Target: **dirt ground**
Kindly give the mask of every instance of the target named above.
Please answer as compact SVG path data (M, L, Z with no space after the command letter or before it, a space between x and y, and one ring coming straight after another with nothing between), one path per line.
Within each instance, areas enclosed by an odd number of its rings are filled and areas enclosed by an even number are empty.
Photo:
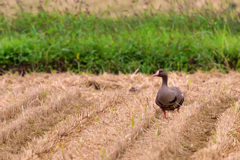
M17 74L6 74L0 77L0 159L97 159L137 159L240 159L240 103L239 99L240 93L240 72L232 72L226 74L214 71L206 73L200 72L192 74L177 72L169 73L169 86L178 86L183 92L186 100L180 110L180 114L175 111L167 112L168 120L164 119L163 113L154 102L156 94L161 84L161 79L139 73L126 75L121 74L117 75L105 74L99 76L83 74L64 73L58 74L32 73L22 77Z

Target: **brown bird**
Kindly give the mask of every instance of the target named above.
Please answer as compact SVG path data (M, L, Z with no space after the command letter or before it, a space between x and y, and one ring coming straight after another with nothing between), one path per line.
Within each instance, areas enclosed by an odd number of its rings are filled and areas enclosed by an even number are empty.
M165 118L167 119L165 110L172 110L177 109L178 113L179 113L180 106L182 105L184 101L184 97L183 94L178 87L168 87L167 80L168 82L168 75L166 71L162 69L160 69L151 77L162 77L162 85L158 92L156 97L155 102L162 110L164 113Z

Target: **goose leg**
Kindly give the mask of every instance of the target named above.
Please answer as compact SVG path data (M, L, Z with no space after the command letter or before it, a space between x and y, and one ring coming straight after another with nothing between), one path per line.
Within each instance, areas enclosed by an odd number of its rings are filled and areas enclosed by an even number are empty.
M166 113L167 112L163 111L165 119L167 119L166 114Z
M179 108L178 107L177 112L180 113L179 109L181 108Z

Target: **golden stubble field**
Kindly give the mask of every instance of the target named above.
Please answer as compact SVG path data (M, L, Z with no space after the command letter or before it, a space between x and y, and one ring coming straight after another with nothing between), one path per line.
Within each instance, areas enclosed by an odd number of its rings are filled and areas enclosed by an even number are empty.
M176 112L167 112L168 120L164 119L163 114L154 101L157 92L161 84L161 78L154 78L149 75L139 74L120 75L104 74L98 76L94 75L66 73L56 74L38 73L26 74L23 78L17 74L6 74L0 77L0 159L83 159L87 160L92 159L137 159L216 159L240 159L240 103L239 99L240 93L240 73L232 71L226 74L213 71L208 73L199 72L192 74L177 72L169 73L169 85L179 86L185 95L185 101L180 110L180 115Z
M161 159L227 159L240 159L240 73L232 71L227 74L212 71L207 73L199 72L189 74L178 72L169 73L169 85L180 87L185 96L185 101L180 110L180 115L176 112L167 112L168 120L164 119L161 111L154 101L158 90L161 85L161 79L142 74L114 75L110 74L96 75L65 73L58 74L36 73L26 74L23 78L17 74L6 74L0 77L0 159L27 159L31 160L44 159L81 159L85 160L116 159L156 160ZM13 16L21 10L29 12L35 12L39 10L54 11L69 11L99 12L106 11L113 15L123 14L130 14L147 9L153 9L165 11L173 8L184 7L200 7L207 1L179 0L158 1L140 0L135 1L119 0L108 0L102 1L90 0L86 1L68 0L21 0L0 0L0 12L8 16ZM227 8L230 1L224 0L210 0L215 8ZM239 1L235 0L238 9Z
M232 3L236 4L236 10L239 11L240 9L240 0L197 0L199 1L193 0L6 0L0 0L0 13L9 17L13 17L21 11L27 12L31 12L35 13L39 11L56 12L70 12L74 14L80 12L90 13L94 12L101 16L106 14L114 17L122 15L130 15L142 13L143 10L148 10L155 12L164 12L172 10L178 11L193 10L197 10L203 7L207 10L217 10L221 12L226 11Z

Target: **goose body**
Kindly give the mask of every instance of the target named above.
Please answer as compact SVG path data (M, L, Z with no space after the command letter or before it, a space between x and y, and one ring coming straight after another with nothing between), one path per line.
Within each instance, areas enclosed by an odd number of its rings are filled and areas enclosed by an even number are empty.
M172 110L177 109L179 113L180 106L183 104L184 101L184 97L182 93L178 87L168 87L167 83L168 77L166 70L160 69L152 76L155 77L162 77L162 85L157 94L155 101L156 104L163 110L165 118L166 118L166 110Z

